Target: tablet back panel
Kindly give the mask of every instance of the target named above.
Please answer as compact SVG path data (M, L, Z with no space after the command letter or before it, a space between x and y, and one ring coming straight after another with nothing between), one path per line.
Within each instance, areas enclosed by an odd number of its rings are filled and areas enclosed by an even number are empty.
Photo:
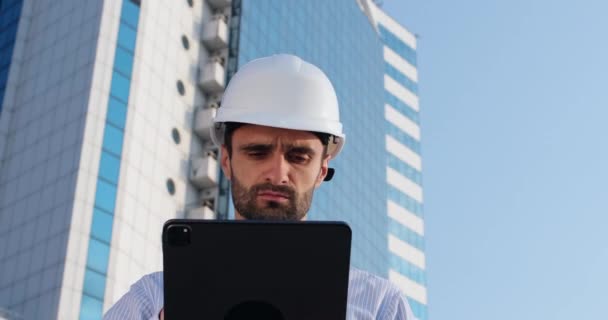
M344 319L346 314L351 238L351 229L345 223L317 222L296 222L280 223L231 221L171 220L165 224L163 231L165 313L166 320L181 319L252 319L256 318L275 319Z

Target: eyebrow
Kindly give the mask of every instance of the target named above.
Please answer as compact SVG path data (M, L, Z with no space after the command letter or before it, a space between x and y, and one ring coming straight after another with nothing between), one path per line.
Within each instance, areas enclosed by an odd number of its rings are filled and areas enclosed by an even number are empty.
M312 156L314 156L316 153L313 149L307 146L300 146L290 145L286 145L282 148L290 152L293 152L305 154Z
M271 144L255 143L249 143L251 144L246 144L239 147L239 150L247 152L267 152L273 149L275 147Z
M240 151L249 152L269 152L275 148L275 144L255 143L251 143L240 146L239 149ZM306 154L312 156L316 154L315 150L308 146L303 146L291 144L282 144L281 149L285 152L293 152Z

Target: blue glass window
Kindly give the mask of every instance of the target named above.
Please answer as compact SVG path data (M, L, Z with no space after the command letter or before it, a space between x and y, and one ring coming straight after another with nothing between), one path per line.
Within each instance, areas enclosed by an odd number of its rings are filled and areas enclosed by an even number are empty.
M392 200L396 203L412 212L422 218L422 204L410 197L406 194L397 189L392 186L388 186L388 199Z
M412 150L418 154L420 154L420 142L412 137L408 134L390 122L387 123L387 133L397 140L401 143L407 146Z
M0 1L0 112L2 111L7 81L8 81L8 74L11 63L18 25L23 1L21 0L14 0L12 1Z
M406 242L419 250L424 251L424 241L423 237L414 231L400 224L401 223L391 221L389 224L389 232L391 233L400 239Z
M14 46L14 42L10 43L6 46L0 50L0 65L4 67L9 67L11 62L12 54Z
M103 305L102 301L89 296L83 293L81 304L80 314L79 319L82 320L102 320Z
M122 20L134 29L137 29L140 7L131 1L123 1L122 13L121 16Z
M136 40L136 33L140 10L139 5L140 1L134 0L123 0L112 78L106 118L95 200L89 242L86 271L79 320L102 320L103 303L106 281L115 206L120 170L120 164L129 96Z
M422 183L422 176L420 172L392 154L388 153L387 156L388 163L387 161L388 166L396 170L411 180L419 185L423 184Z
M0 32L0 48L2 48L8 45L9 44L13 44L16 38L16 33L18 24L14 24L9 26L5 29Z
M130 77L132 72L133 60L133 54L130 52L119 47L117 47L116 52L114 64L115 69L121 72L124 76Z
M409 297L408 302L416 318L422 320L427 319L427 306L423 304L422 304L415 300Z
M0 87L4 88L8 80L8 72L9 68L7 67L0 69Z
M127 107L126 104L112 97L109 98L107 115L106 116L107 122L121 129L125 129Z
M106 125L104 131L103 148L115 154L116 155L120 155L122 150L123 138L124 134L123 131L111 125Z
M136 35L136 31L130 27L129 26L128 24L121 22L120 24L118 36L118 45L133 52L135 51Z
M122 75L118 72L114 71L112 76L111 85L110 91L111 95L121 100L126 103L128 103L128 99L130 91L130 79L129 79Z
M415 50L408 45L387 29L383 25L378 25L381 37L390 48L397 53L403 57L411 64L415 67L417 64L416 54Z
M105 151L102 151L100 163L99 173L100 177L104 178L104 179L117 185L118 183L120 164L120 159L113 155Z
M109 258L110 248L108 244L99 241L92 238L89 241L89 247L87 261L87 267L96 271L104 275L107 274L108 258Z
M419 124L419 116L417 111L407 104L395 96L390 93L389 91L385 91L385 96L386 102L404 115L417 124Z
M103 275L96 272L92 270L87 268L85 271L85 275L83 287L83 290L86 294L101 300L103 300L104 296L105 288L105 278Z
M91 231L91 236L99 240L101 240L109 244L111 241L113 221L113 216L99 209L95 208L94 211L92 224Z
M426 278L425 271L396 255L391 253L389 258L391 267L398 272L403 275L407 277L413 281L426 287Z
M95 206L108 212L113 212L115 207L116 192L116 187L113 185L100 179L98 179L96 191L95 202Z
M412 80L404 74L402 73L390 64L389 63L385 63L385 72L395 80L408 89L413 93L417 95L418 93L418 86L416 82Z
M7 4L2 3L2 7L0 10L2 15L0 17L0 27L4 29L8 26L16 23L19 18L21 12L22 2L24 1L15 1L11 3L5 3Z

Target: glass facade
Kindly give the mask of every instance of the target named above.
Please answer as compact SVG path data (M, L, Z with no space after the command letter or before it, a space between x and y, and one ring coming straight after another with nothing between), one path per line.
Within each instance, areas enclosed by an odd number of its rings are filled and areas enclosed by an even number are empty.
M390 64L386 62L385 67L385 72L395 80L402 85L411 91L412 93L417 94L418 92L418 88L417 83L409 78Z
M333 181L323 184L315 194L309 218L316 220L342 220L348 222L353 231L352 265L382 276L387 277L389 259L387 249L388 220L386 212L386 199L387 189L385 168L386 156L384 141L384 90L383 79L385 67L383 59L382 42L355 1L348 0L332 1L319 0L301 1L290 1L274 0L260 1L242 0L239 40L239 66L255 58L278 53L292 53L318 66L328 75L336 90L340 105L341 118L346 136L346 143L343 152L329 165L337 170Z
M103 138L95 200L86 264L82 298L80 309L80 320L88 320L101 319L102 315L108 265L111 243L113 220L118 184L126 118L130 89L138 22L140 10L139 1L123 0L111 82L109 99Z
M397 36L391 32L385 27L380 24L378 27L380 35L386 45L398 54L407 61L413 66L417 66L417 60L416 51L404 42Z
M424 239L422 235L389 218L387 204L389 200L422 218L422 202L387 183L387 168L394 170L421 187L422 173L386 149L386 135L420 155L420 141L385 119L385 103L415 123L419 125L419 112L385 88L384 77L389 76L414 95L418 95L418 84L390 63L384 60L383 49L388 47L410 64L416 67L416 51L379 23L377 32L354 0L327 1L323 0L293 1L273 0L241 0L234 7L240 14L239 31L232 34L232 47L238 49L238 66L253 59L278 53L293 53L323 69L334 85L340 104L341 118L347 138L344 151L329 165L337 169L333 181L323 184L315 194L309 217L314 220L342 220L348 222L353 231L353 240L351 265L387 278L389 268L426 288L426 272L418 266L390 252L388 248L389 234L424 253ZM426 305L409 298L414 314L420 319L427 319Z
M3 108L5 91L8 79L8 75L11 63L16 36L23 3L23 0L0 0L0 114Z
M381 24L378 25L380 36L386 46L412 65L416 65L416 51ZM391 252L390 263L390 268L420 285L426 288L426 271L418 266L396 254ZM389 233L421 253L425 251L423 235L411 229L400 222L390 219L389 224ZM420 218L423 218L422 203L406 193L390 185L387 195L388 200L409 211ZM387 151L387 166L421 187L422 183L422 175L420 171L391 153ZM420 141L415 138L397 126L387 120L386 125L386 134L418 155L420 155ZM384 94L385 102L414 123L419 124L419 113L406 103L386 90ZM385 73L405 89L415 95L419 94L417 82L407 76L390 63L385 62ZM408 299L415 315L419 320L424 320L428 318L426 305L414 299Z
M385 90L385 101L401 113L417 124L420 124L419 116L418 112L406 103L395 96L391 93Z

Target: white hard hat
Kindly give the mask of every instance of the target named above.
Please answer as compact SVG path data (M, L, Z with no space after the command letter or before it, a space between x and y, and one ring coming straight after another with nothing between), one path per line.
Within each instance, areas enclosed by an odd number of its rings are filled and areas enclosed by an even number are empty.
M224 138L225 122L234 122L297 130L326 133L331 135L328 146L328 154L334 159L344 145L345 139L339 117L339 109L336 94L330 80L320 69L296 56L285 54L280 54L254 60L242 66L229 82L222 99L221 106L217 112L211 134L211 138L216 145L222 146Z

